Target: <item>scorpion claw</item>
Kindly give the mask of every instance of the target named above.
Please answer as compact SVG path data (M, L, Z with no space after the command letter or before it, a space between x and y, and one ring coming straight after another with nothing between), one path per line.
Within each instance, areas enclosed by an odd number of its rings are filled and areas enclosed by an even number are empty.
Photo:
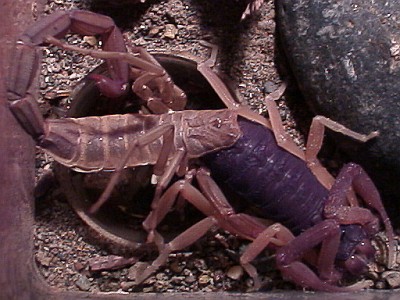
M96 85L99 89L101 93L110 98L115 98L119 97L123 95L128 91L128 87L127 83L121 80L114 80L102 75L98 74L91 74L87 77L94 81Z

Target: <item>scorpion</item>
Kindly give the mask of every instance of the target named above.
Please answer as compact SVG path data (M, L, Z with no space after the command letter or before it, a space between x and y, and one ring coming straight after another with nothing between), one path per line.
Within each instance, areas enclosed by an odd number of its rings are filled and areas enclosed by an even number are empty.
M216 51L212 51L211 58L199 65L199 69L226 105L227 109L198 111L184 110L185 96L145 50L136 49L132 55L126 52L121 33L110 18L90 12L78 11L58 12L45 18L26 31L17 42L8 85L8 96L12 113L38 146L54 157L56 161L81 172L93 172L101 170L115 171L108 185L99 200L91 209L93 213L105 202L123 168L149 164L154 166L154 172L158 177L152 208L143 225L148 232L148 241L158 244L159 256L137 278L138 283L142 282L167 260L169 254L192 244L212 228L216 226L250 242L239 262L253 279L255 288L259 288L261 283L256 269L251 263L265 247L276 248L276 264L281 273L299 286L324 291L348 291L366 287L363 282L350 286L338 286L344 274L359 275L367 271L367 264L374 259L375 251L371 242L383 222L388 240L388 266L394 262L394 235L392 227L377 190L370 178L360 166L352 163L345 165L335 180L318 161L317 155L322 143L325 127L365 142L377 136L377 131L366 135L356 133L329 119L318 115L313 119L305 153L285 133L275 102L284 93L285 85L265 97L269 120L236 103L220 78L212 70L216 57ZM35 74L38 68L39 56L38 46L50 43L107 60L111 77L92 76L102 93L115 98L126 92L129 80L133 81L132 88L147 104L155 114L135 114L44 120L39 111L35 98ZM166 244L156 227L175 204L177 197L186 200L202 212L206 216ZM258 207L263 217L278 222L268 227L256 217L243 213L236 213L213 178L241 195L250 203ZM104 44L104 51L76 49L57 40L70 30L82 34L100 34ZM182 179L170 184L174 173Z

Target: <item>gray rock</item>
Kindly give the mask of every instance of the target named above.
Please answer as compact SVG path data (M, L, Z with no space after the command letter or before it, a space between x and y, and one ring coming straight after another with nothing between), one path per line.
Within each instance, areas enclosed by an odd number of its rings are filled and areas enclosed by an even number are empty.
M91 287L91 283L89 279L86 276L82 275L79 274L79 276L75 283L75 284L80 290L85 291L89 291Z
M278 28L284 49L288 58L289 64L305 97L317 114L325 115L345 125L358 132L365 133L376 130L380 130L380 137L363 145L357 144L341 138L341 146L350 156L351 160L361 164L365 168L379 188L389 212L394 216L398 215L400 204L400 128L400 45L400 1L394 0L377 1L351 0L336 1L330 0L277 0Z

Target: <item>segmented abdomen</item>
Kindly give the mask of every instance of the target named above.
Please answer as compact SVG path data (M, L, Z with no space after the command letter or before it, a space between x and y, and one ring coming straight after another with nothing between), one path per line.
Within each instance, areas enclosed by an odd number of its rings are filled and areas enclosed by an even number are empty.
M157 128L160 121L160 117L156 115L110 115L98 117L72 118L53 120L48 120L46 125L47 133L46 137L39 146L55 158L57 162L82 172L93 172L101 170L114 170L119 164L121 160L133 141L137 140L137 138L152 129ZM158 158L161 148L162 139L160 138L144 147L137 148L130 156L126 166L134 166L154 164Z
M280 222L289 228L296 234L319 222L322 218L323 205L329 193L319 182L307 167L305 162L278 146L271 130L260 125L240 118L239 122L243 135L232 147L207 155L204 159L214 179L218 182L226 185L252 204L258 207L263 217Z

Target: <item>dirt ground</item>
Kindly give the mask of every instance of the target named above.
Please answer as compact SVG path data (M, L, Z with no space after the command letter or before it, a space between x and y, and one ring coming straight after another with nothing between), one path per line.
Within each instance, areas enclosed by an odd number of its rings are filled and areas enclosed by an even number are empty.
M178 53L204 60L209 57L209 49L201 45L200 41L205 40L218 46L220 50L217 67L237 90L240 99L261 114L265 114L265 107L262 101L265 92L271 92L284 80L289 82L289 94L296 96L296 92L276 41L274 4L268 0L258 12L240 23L240 16L244 7L240 0L222 0L216 5L214 0L181 0L147 1L143 4L125 7L110 7L102 1L56 0L48 2L45 14L58 10L68 10L74 8L89 9L112 16L122 30L129 46L141 46L152 52ZM252 289L252 280L245 274L239 264L239 258L247 243L239 240L224 232L214 231L185 251L170 255L169 262L141 285L135 286L132 279L139 264L117 270L106 270L95 272L89 271L88 262L91 258L113 254L109 249L103 247L101 242L93 238L92 233L75 214L66 200L65 192L57 184L50 180L51 188L44 197L39 197L36 204L35 257L40 271L49 284L66 290L150 292L189 291L235 291L244 292ZM77 83L98 65L101 61L80 54L62 51L54 47L46 47L44 53L40 84L42 96L40 103L44 116L49 117L62 116L70 105L69 95ZM299 96L287 101L283 100L278 102L284 125L299 145L303 145L303 135L299 133L309 125L310 115ZM267 252L257 262L265 290L296 288L290 283L283 280L274 266L274 252ZM375 288L397 287L392 278L400 277L396 271L383 275L385 269L377 264L372 267L367 279L372 280ZM71 44L87 48L99 46L96 37L69 35L66 40ZM54 167L51 158L38 152L37 169L38 180ZM330 158L324 162L333 167L339 162ZM289 110L296 110L295 115L289 114ZM392 280L391 284L387 279L388 275ZM294 120L307 120L298 123Z

